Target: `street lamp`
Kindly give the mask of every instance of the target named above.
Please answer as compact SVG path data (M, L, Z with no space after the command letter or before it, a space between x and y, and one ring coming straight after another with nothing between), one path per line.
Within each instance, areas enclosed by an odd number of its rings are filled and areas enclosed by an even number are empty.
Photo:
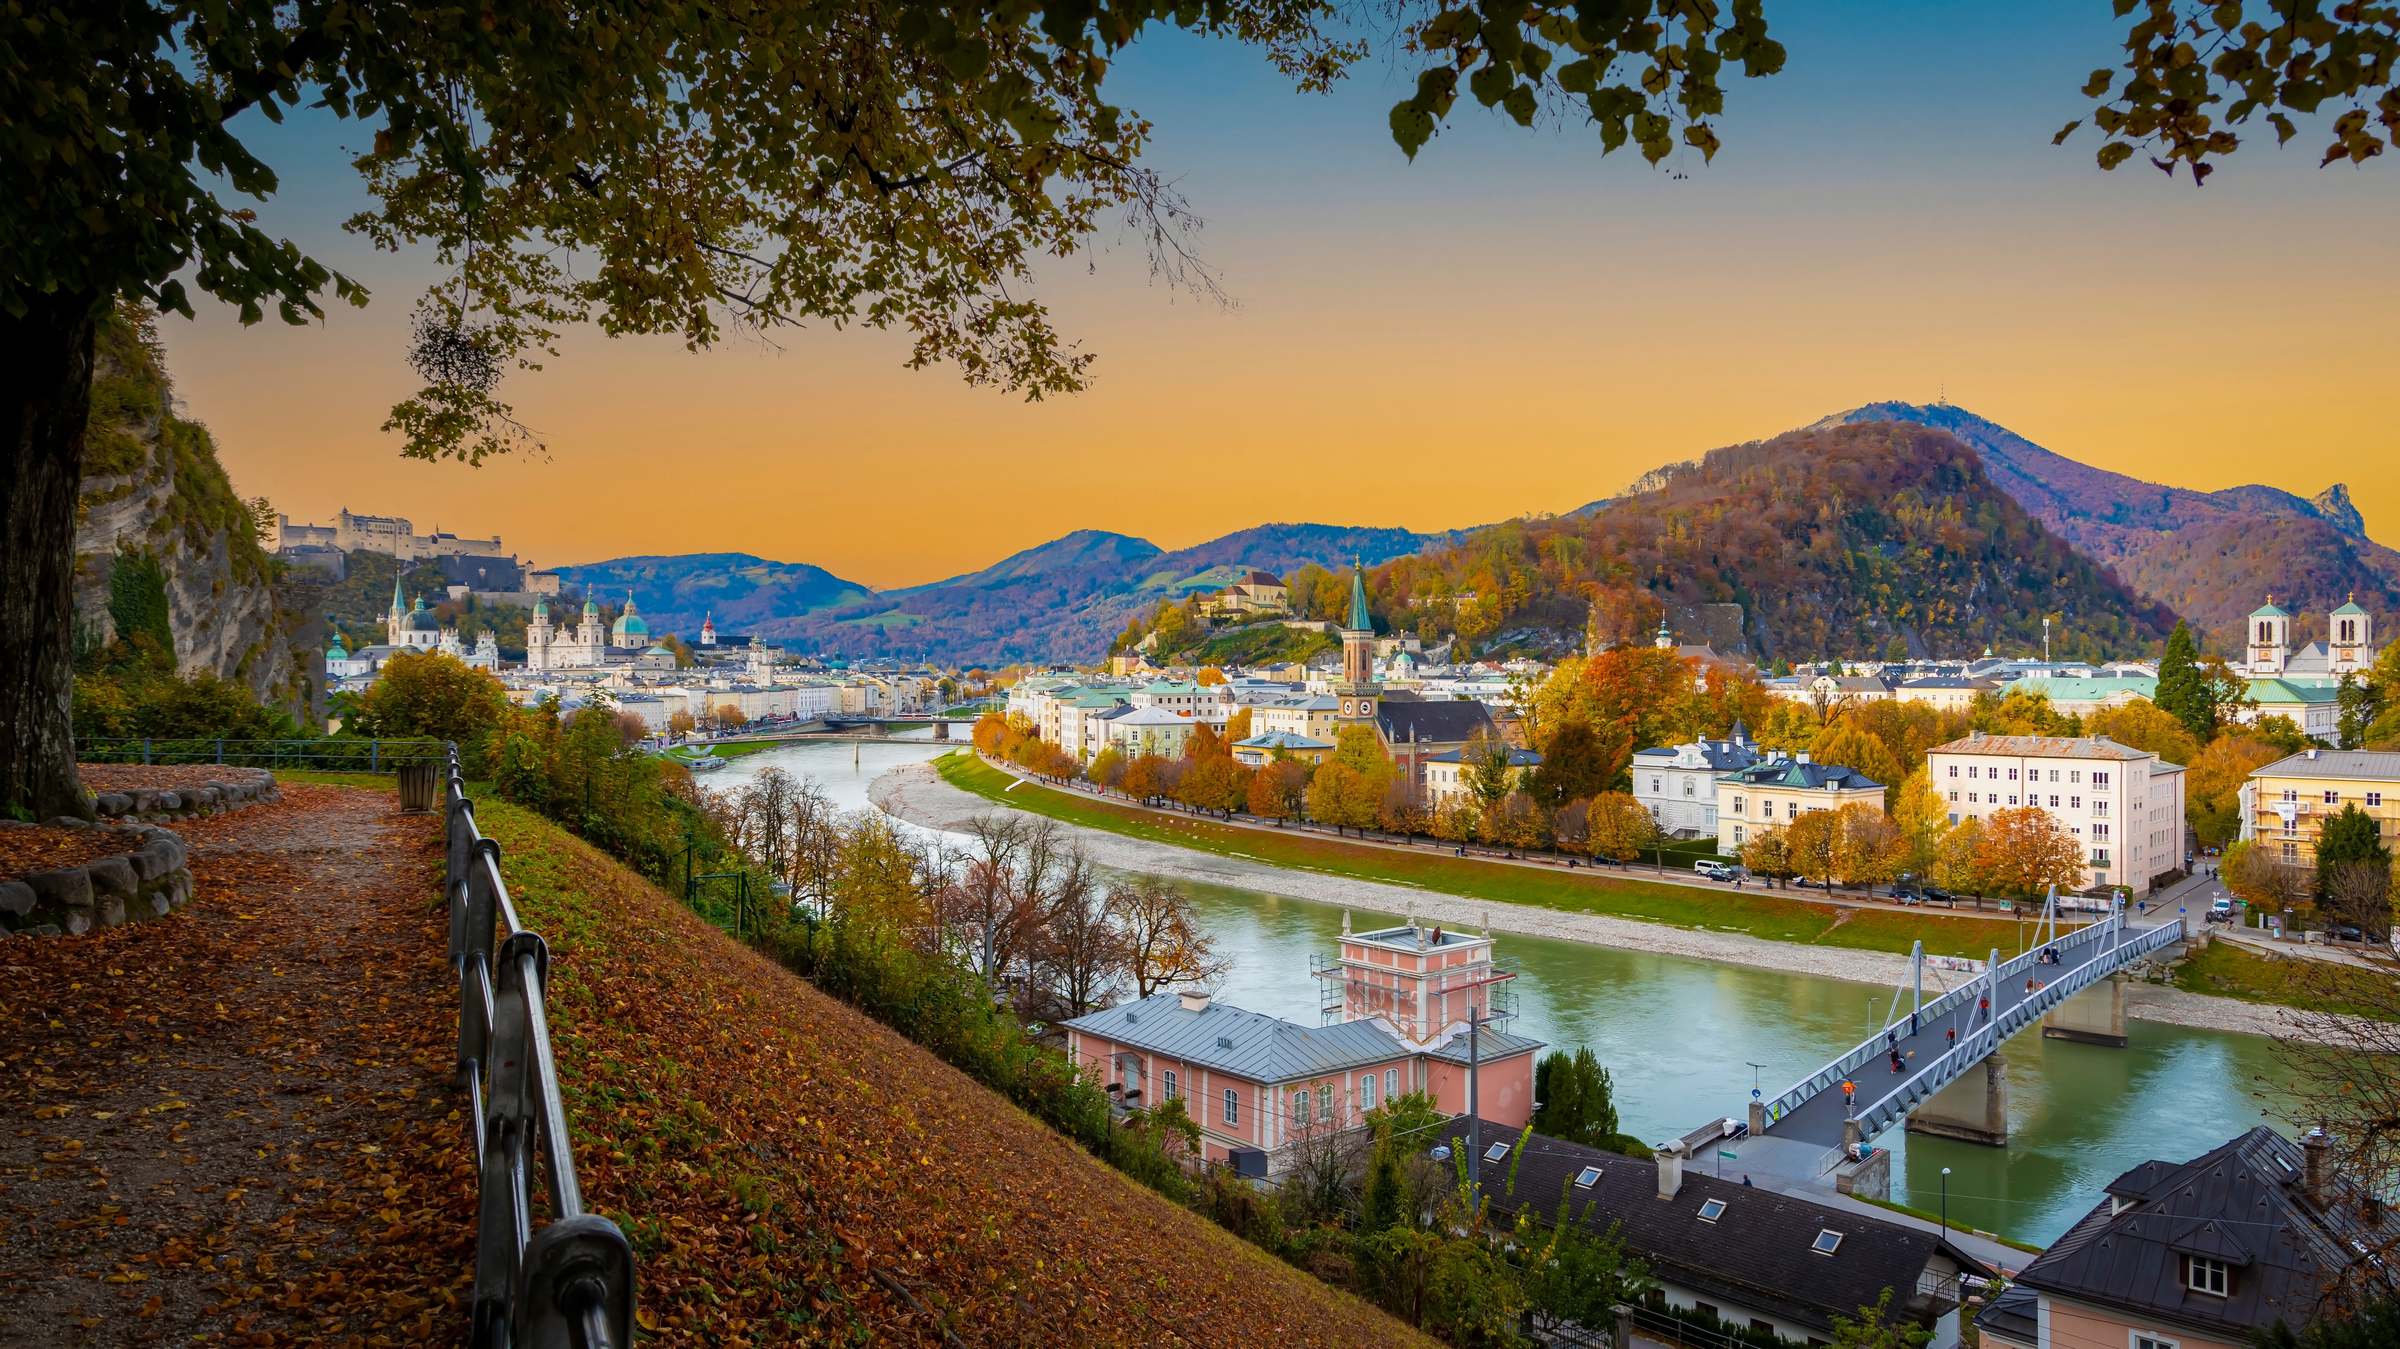
M1942 1181L1941 1226L1942 1237L1946 1240L1947 1230L1946 1210L1947 1204L1947 1182L1952 1169L1944 1166L1941 1170Z

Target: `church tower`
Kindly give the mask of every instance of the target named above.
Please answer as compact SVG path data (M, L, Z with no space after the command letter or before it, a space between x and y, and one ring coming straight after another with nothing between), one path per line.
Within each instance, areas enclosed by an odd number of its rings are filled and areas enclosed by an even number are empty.
M1374 633L1363 578L1363 565L1354 560L1353 588L1348 616L1339 634L1343 645L1343 679L1335 692L1341 703L1339 717L1345 721L1370 721L1376 717L1379 691L1373 676Z
M2275 676L2284 673L2289 657L2289 632L2292 615L2273 604L2270 594L2266 604L2248 617L2249 637L2247 652L2248 672L2255 676Z
M533 614L527 630L527 669L539 671L553 668L552 649L554 634L545 597L537 596Z
M2333 673L2363 673L2374 665L2377 653L2372 640L2372 615L2356 604L2354 592L2345 604L2331 612L2329 626L2329 644L2330 668Z
M385 623L387 644L393 646L403 646L408 611L400 581L396 578L391 604Z

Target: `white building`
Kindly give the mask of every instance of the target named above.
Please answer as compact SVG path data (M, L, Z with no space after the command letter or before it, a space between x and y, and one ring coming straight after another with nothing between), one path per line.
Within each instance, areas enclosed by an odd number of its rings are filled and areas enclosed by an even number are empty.
M1719 805L1716 779L1723 774L1750 767L1759 761L1758 747L1743 723L1737 720L1726 739L1647 749L1633 754L1630 769L1635 800L1650 812L1662 832L1679 839L1719 835Z
M2249 617L2245 669L2253 677L2338 682L2343 674L2364 674L2372 668L2379 654L2372 641L2372 616L2352 599L2328 615L2328 640L2308 643L2294 650L2291 644L2291 626L2294 615L2275 605L2270 596L2267 603Z
M1785 827L1805 813L1842 807L1857 802L1882 810L1885 786L1847 766L1815 764L1806 752L1789 758L1778 753L1716 778L1718 853L1736 856L1757 830Z
M2103 736L2070 738L1985 735L1978 732L1929 750L1926 756L1935 789L1946 798L1952 824L1970 818L1987 819L1997 810L2038 806L2084 844L2088 886L2124 886L2137 896L2151 892L2153 878L2183 866L2186 853L2186 773L2182 767Z

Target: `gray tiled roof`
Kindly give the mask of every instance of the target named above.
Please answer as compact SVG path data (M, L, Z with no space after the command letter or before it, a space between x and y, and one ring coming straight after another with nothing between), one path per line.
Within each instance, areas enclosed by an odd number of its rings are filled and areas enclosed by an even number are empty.
M2019 1284L2041 1292L2134 1309L2143 1317L2178 1321L2220 1339L2238 1343L2281 1318L2297 1325L2309 1320L2323 1291L2352 1260L2346 1245L2370 1234L2378 1250L2388 1241L2389 1231L2363 1228L2354 1204L2319 1205L2301 1193L2304 1159L2301 1146L2261 1125L2189 1162L2147 1161L2108 1184L2104 1200L2018 1275ZM2226 1297L2190 1291L2181 1276L2184 1255L2224 1261L2233 1271ZM2398 1221L2386 1207L2374 1227L2385 1230ZM2119 1200L2130 1206L2111 1213Z
M1572 1215L1594 1232L1614 1232L1663 1279L1830 1335L1832 1315L1854 1319L1889 1287L1895 1309L1905 1308L1918 1294L1918 1280L1937 1253L1949 1255L1971 1274L1986 1274L1984 1265L1933 1233L1707 1174L1698 1162L1686 1162L1676 1198L1659 1199L1656 1163L1533 1134L1519 1149L1520 1131L1485 1122L1476 1146L1511 1143L1510 1155L1481 1169L1496 1209L1509 1210L1523 1203L1548 1222L1566 1195ZM1843 1235L1833 1254L1821 1255L1810 1249L1820 1232L1830 1229ZM1572 1186L1587 1165L1601 1168L1599 1181L1586 1189ZM1727 1206L1713 1223L1698 1217L1702 1205L1713 1198ZM1448 1130L1454 1146L1467 1132L1461 1117ZM1513 1194L1502 1178L1515 1167Z
M1184 1008L1179 994L1168 992L1064 1022L1064 1027L1252 1081L1270 1084L1332 1076L1415 1052L1373 1022L1357 1021L1313 1028L1214 1002L1198 1013ZM1486 1039L1511 1043L1518 1049L1537 1043L1493 1034ZM1487 1059L1516 1051L1486 1048ZM1455 1061L1464 1062L1464 1040L1457 1045Z
M2253 776L2307 777L2337 779L2400 779L2400 753L2363 751L2321 750L2293 755L2254 771Z
M2069 758L2126 761L2158 758L2154 754L2100 737L2074 737L2016 736L1973 734L1968 737L1931 747L1925 753L1947 753L2004 757Z
M1820 789L1830 786L1841 791L1884 787L1847 766L1804 763L1794 760L1771 760L1725 775L1722 780L1755 786Z

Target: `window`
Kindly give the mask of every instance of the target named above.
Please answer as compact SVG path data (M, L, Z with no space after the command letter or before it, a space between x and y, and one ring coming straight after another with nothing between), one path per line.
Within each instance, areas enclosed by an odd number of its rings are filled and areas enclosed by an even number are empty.
M1239 1125L1239 1099L1237 1089L1227 1088L1223 1094L1223 1122L1228 1125Z
M2323 802L2328 805L2339 805L2340 797L2339 789L2328 789L2323 792Z
M2069 807L2073 809L2080 809L2082 805L2082 797L2072 795L2068 797Z
M1368 1073L1361 1080L1361 1108L1367 1110L1377 1109L1377 1079L1374 1073Z
M1162 1082L1164 1099L1173 1100L1178 1094L1178 1074L1171 1069L1163 1072Z
M1510 1149L1511 1145L1505 1142L1496 1142L1488 1147L1484 1155L1484 1160L1488 1162L1497 1162L1503 1159Z
M1793 800L1786 803L1786 819L1796 819L1799 812L1799 804L1797 800Z
M2281 855L2283 862L2294 863L2298 862L2297 843L2288 841L2281 844Z
M1333 1117L1333 1088L1328 1085L1321 1085L1316 1089L1317 1107L1317 1119L1319 1123L1330 1122Z
M1663 789L1661 777L1653 776L1651 780L1651 790L1653 794L1661 793Z
M1828 1229L1822 1229L1812 1243L1811 1250L1818 1254L1830 1256L1834 1254L1842 1240L1844 1234Z
M2138 1330L2130 1332L2130 1349L2179 1349L2176 1341Z
M2108 814L2109 808L2109 801L2095 797L2092 803L2092 811L2095 816L2104 816Z
M1738 815L1746 815L1746 798L1736 794L1731 800L1733 814Z
M2109 850L2104 847L2095 847L2092 853L2091 864L2096 867L2104 867L2109 865Z
M2013 767L2008 770L2008 780L2014 781L2018 780L2019 770Z
M1948 770L1949 777L1956 779L1959 775L1959 769L1957 765L1951 765Z
M2104 789L2109 785L2110 779L2108 772L2095 771L2092 775L2091 783L2097 789Z
M2382 803L2382 792L2370 791L2365 794L2366 804L2370 807L2380 807Z
M1948 821L1951 825L1955 825L1959 823L1960 817L1958 812L1948 812Z
M1977 778L1979 774L1979 769L1975 766L1970 765L1968 768L1968 776L1971 780Z
M1955 791L1949 792L1949 800L1954 803L1960 800L1960 794Z
M1749 1323L1750 1329L1754 1332L1771 1335L1775 1333L1775 1327L1772 1322L1758 1318L1751 1318Z
M1688 799L1696 794L1696 779L1688 777L1684 780L1684 794Z
M1735 825L1732 830L1732 841L1737 845L1745 844L1745 826Z
M2109 825L2102 823L2093 823L2092 832L2094 838L2105 838L2109 836Z
M1293 1093L1293 1123L1296 1128L1304 1129L1310 1124L1310 1093L1306 1088Z
M2060 797L2053 793L2049 798L2048 804L2052 808L2057 808L2060 804Z
M2018 805L2018 797L2013 794L2008 797L2009 803L2012 807Z
M1387 1069L1384 1075L1384 1095L1387 1101L1394 1099L1398 1096L1397 1079L1397 1069Z
M1719 1315L1718 1308L1711 1304L1696 1301L1693 1305L1694 1311L1704 1317L1714 1319Z
M1590 1188L1596 1185L1602 1174L1602 1169L1596 1166L1587 1166L1580 1171L1576 1177L1574 1183L1577 1188Z
M2186 1285L2194 1291L2222 1297L2227 1295L2229 1283L2229 1269L2225 1262L2194 1256L2186 1259Z
M2059 770L2053 769L2048 772L2048 781L2055 783L2059 781Z
M2068 777L2068 781L2072 784L2081 782L2082 776L2080 770L2070 770Z
M1974 792L1967 793L1967 800L1969 804L1976 804L1980 802L1979 794Z
M1727 1206L1724 1200L1712 1198L1706 1201L1697 1212L1701 1221L1713 1223L1723 1214Z

